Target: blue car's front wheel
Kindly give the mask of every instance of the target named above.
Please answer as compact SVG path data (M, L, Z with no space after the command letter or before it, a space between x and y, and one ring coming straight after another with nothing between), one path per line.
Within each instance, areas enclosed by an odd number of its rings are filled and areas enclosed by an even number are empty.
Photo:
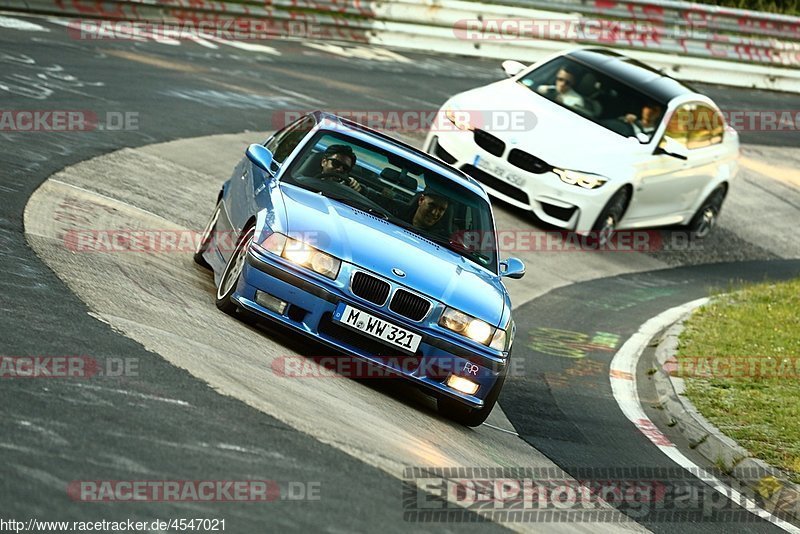
M255 227L251 225L244 230L237 241L237 244L226 265L222 275L220 281L216 294L216 307L225 313L232 314L236 311L237 307L236 303L231 298L235 291L246 260L247 251L253 239L255 231Z

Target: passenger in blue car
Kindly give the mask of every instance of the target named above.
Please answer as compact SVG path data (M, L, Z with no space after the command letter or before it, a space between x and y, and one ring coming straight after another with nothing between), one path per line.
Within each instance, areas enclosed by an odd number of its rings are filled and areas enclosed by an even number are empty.
M335 144L327 147L324 153L321 162L321 171L316 177L323 180L334 180L360 192L362 188L358 181L351 177L349 173L353 168L356 162L356 156L351 147L347 145L339 144Z
M449 204L449 200L443 196L430 193L423 192L418 198L409 208L405 214L404 219L412 224L417 228L427 230L434 230L443 217L447 210Z

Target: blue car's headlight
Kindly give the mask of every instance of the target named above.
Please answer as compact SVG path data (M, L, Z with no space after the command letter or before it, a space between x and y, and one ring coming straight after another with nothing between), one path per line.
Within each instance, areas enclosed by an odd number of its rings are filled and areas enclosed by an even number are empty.
M515 324L512 319L506 329L501 328L497 328L493 337L489 345L492 348L503 351L507 351L510 350L515 334Z
M473 317L452 308L446 307L439 321L439 325L452 331L456 332L477 342L488 346L495 334L496 329L484 321Z
M335 279L338 275L341 265L340 260L303 242L279 233L271 233L262 243L255 245L262 249L282 257L296 264L312 270L331 279Z

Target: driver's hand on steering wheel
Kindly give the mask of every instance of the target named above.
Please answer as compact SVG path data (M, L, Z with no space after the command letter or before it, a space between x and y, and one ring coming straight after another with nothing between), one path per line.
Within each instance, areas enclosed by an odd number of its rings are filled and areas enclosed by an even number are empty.
M351 188L357 192L361 192L362 188L361 184L354 178L350 176L343 176L340 182L341 183Z

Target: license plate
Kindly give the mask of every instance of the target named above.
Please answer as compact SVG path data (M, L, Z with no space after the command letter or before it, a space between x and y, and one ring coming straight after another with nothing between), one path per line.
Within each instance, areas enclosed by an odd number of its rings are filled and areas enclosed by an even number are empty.
M496 177L508 182L517 187L523 187L525 184L525 178L511 171L507 170L501 166L495 164L488 160L482 158L477 154L474 161L474 165L478 168Z
M416 351L421 341L421 336L412 332L376 317L364 311L348 305L339 305L334 314L334 320L388 344L413 353Z

